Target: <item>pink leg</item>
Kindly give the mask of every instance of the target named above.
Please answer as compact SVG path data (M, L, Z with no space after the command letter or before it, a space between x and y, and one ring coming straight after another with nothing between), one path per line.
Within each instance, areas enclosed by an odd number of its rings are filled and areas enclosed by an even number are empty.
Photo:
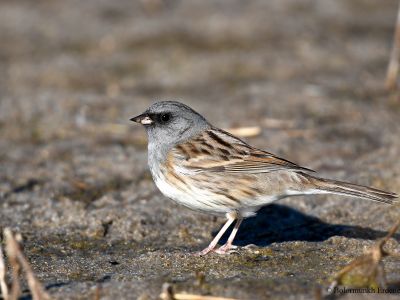
M218 242L226 231L234 221L236 218L236 213L234 214L228 213L226 216L228 219L224 226L221 229L216 236L212 241L207 248L204 249L200 252L195 254L201 256L209 253L209 252L213 251Z
M226 254L234 247L236 247L237 246L233 246L233 241L243 220L242 218L239 218L232 231L228 239L227 243L220 247L220 248L214 251L217 253L222 254Z

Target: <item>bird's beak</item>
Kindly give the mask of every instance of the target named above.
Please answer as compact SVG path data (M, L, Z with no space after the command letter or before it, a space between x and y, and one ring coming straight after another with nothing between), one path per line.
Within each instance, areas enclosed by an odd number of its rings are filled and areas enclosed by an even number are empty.
M153 121L147 113L143 113L143 114L137 116L130 119L131 121L142 124L143 125L149 125L153 123Z

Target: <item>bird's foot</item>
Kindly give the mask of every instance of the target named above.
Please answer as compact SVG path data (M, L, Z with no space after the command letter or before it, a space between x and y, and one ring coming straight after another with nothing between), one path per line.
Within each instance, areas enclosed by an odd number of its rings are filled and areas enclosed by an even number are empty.
M219 248L214 250L215 253L220 254L226 255L227 254L237 253L238 251L236 250L238 247L234 245L225 244Z
M201 251L193 253L194 256L203 256L213 251L214 251L214 247L211 247L209 246L207 247Z
M229 254L236 253L238 246L225 244L216 250L215 247L208 247L204 249L201 251L193 253L194 256L203 256L211 252L214 252L218 254L225 254L223 255Z

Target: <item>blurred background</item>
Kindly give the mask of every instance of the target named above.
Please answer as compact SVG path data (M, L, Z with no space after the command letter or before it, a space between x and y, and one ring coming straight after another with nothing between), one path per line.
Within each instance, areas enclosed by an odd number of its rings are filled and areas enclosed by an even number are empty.
M346 1L190 1L168 0L118 1L0 1L0 31L2 44L0 48L1 76L1 117L2 127L28 126L38 134L37 139L45 139L78 123L86 121L93 123L116 122L125 124L128 117L141 111L156 99L180 99L205 114L214 122L227 126L239 121L253 124L259 117L296 118L324 114L351 101L378 101L389 55L396 15L397 1L370 1L366 0Z
M112 1L104 0L35 0L1 0L0 6L0 227L11 226L29 237L26 248L40 279L49 284L59 281L86 283L70 289L84 291L107 272L125 280L139 280L133 295L140 295L146 287L158 291L163 280L186 277L164 266L162 278L156 273L132 273L132 262L116 271L111 269L106 260L114 259L123 265L125 254L171 251L175 249L197 249L207 242L220 224L218 220L180 208L162 197L155 188L147 170L146 136L142 127L129 123L129 118L140 113L156 100L179 100L194 108L216 126L224 128L257 126L257 133L246 139L252 144L318 171L323 175L400 192L400 121L400 102L395 92L386 92L384 83L394 30L398 1L354 0L191 1L173 0ZM282 201L303 213L321 218L324 222L350 224L386 230L399 212L358 200L331 198L321 197L310 199L300 198ZM218 294L249 296L258 293L251 282L248 287L225 284L224 276L235 276L225 269L225 273L211 272L219 280ZM306 272L302 280L309 282L327 275ZM62 253L74 253L78 261L66 261ZM335 270L336 266L325 262L325 270ZM293 281L294 291L305 281ZM49 271L42 262L58 266ZM97 249L108 255L104 262ZM289 234L289 242L299 239ZM169 259L183 260L177 254ZM363 236L377 237L365 231ZM254 275L253 267L245 266ZM144 260L142 265L155 263Z

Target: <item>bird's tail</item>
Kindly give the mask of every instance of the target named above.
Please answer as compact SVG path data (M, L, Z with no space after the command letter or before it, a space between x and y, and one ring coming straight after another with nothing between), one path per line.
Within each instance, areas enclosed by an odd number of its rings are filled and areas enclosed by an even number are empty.
M307 175L308 178L311 184L316 191L316 192L337 194L366 199L388 204L394 204L398 195L392 192L388 192L373 188L365 186L350 183L339 181L320 178Z

